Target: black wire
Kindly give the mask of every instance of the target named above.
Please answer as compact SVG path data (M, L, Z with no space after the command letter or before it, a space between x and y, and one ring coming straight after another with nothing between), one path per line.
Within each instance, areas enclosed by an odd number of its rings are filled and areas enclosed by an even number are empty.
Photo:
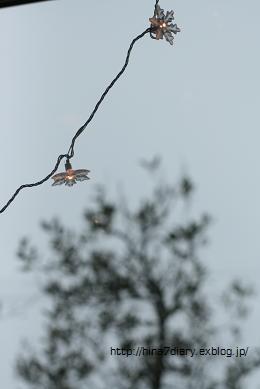
M60 155L57 159L57 160L56 164L54 168L46 177L39 181L31 184L24 184L19 187L15 192L13 195L7 202L0 210L0 213L3 213L6 209L14 200L21 190L25 188L28 188L41 185L42 184L50 178L57 170L59 166L62 159L69 156L66 154L64 155Z
M16 6L20 5L24 5L28 4L37 3L43 1L50 1L48 0L0 0L0 8Z
M25 188L29 188L41 185L49 179L57 170L63 158L71 159L74 155L74 145L76 140L85 129L89 123L90 123L98 109L101 103L109 91L117 81L124 72L128 65L131 52L135 43L149 32L151 31L151 28L149 27L142 33L133 39L129 47L126 58L125 62L121 70L109 85L104 92L95 107L87 121L84 124L76 133L72 139L71 145L67 154L62 154L58 156L57 161L54 168L46 177L39 181L34 183L21 185L15 192L11 198L7 202L0 210L0 213L3 213L6 209L14 200L21 190Z
M88 125L90 123L98 109L103 100L113 86L121 76L124 72L128 65L131 52L135 43L140 39L146 34L151 31L151 28L147 28L145 31L132 40L128 50L125 62L122 68L115 78L113 80L106 89L97 103L94 109L86 122L79 129L72 139L71 145L68 151L69 158L72 158L74 155L74 147L76 139L78 138Z

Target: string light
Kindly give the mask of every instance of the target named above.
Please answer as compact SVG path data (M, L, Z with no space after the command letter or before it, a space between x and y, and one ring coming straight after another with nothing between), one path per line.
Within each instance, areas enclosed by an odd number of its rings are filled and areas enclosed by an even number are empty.
M72 186L78 182L76 181L82 181L91 179L86 175L91 171L84 169L73 170L70 162L67 158L67 160L65 164L65 168L66 172L62 172L52 176L53 181L55 182L51 185L53 186L60 185L64 184L68 186Z
M155 12L153 17L149 19L151 23L152 28L154 28L152 32L151 31L152 35L154 33L157 40L165 38L171 45L173 45L174 35L173 37L172 33L176 34L181 31L180 30L177 25L178 24L174 24L170 23L174 20L174 11L167 11L166 16L163 9L162 10L158 4L155 7Z
M103 100L110 90L122 75L125 71L129 63L130 55L135 44L139 40L149 33L151 38L159 40L165 38L172 46L174 37L171 33L176 34L180 31L176 24L171 24L174 12L168 10L165 16L164 11L158 4L160 0L156 0L154 10L154 16L149 19L151 26L134 38L131 43L127 52L125 63L120 71L108 86L98 101L88 119L78 130L72 139L71 144L67 153L59 155L52 171L45 177L39 181L29 184L22 184L14 193L4 206L0 209L0 213L3 213L14 200L22 189L39 186L51 178L54 180L53 186L64 184L68 186L73 186L78 181L87 180L90 178L86 175L91 171L85 169L73 170L70 163L70 159L74 157L74 147L77 139L91 122ZM54 174L58 169L61 162L66 157L65 172Z

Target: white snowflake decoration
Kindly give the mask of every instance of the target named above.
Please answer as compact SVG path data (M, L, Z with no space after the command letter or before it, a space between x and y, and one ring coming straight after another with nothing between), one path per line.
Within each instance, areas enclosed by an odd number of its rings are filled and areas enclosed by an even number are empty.
M181 31L180 30L177 25L178 24L174 24L170 23L174 20L174 11L167 11L166 16L163 9L162 10L158 4L155 9L155 13L153 17L148 20L151 22L152 32L152 34L155 34L155 39L158 39L157 40L165 38L167 42L168 42L172 45L173 45L174 35L172 34L176 34Z
M51 185L53 186L60 185L64 184L68 186L72 186L78 182L76 181L82 181L91 179L86 175L91 171L84 169L73 170L71 165L69 161L66 161L65 167L66 171L67 172L62 172L54 175L52 178L55 182Z

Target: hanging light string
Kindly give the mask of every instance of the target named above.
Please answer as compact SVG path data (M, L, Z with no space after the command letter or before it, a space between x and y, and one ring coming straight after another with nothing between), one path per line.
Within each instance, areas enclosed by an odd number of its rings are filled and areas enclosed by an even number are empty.
M98 101L88 119L78 130L72 139L71 144L67 153L68 154L62 154L58 156L56 163L52 171L45 177L41 180L34 183L21 185L14 193L4 206L0 209L0 213L3 213L7 208L14 200L22 189L35 187L41 185L52 177L55 172L57 171L60 164L63 159L66 158L67 162L74 156L74 146L77 139L87 127L94 117L102 102L110 90L119 79L125 71L129 63L130 56L133 48L136 42L142 38L149 32L152 39L162 39L163 35L167 41L169 41L172 45L172 39L170 42L167 38L167 34L171 34L170 30L176 34L176 33L180 31L176 25L171 25L173 29L165 29L167 23L169 23L173 18L173 17L167 21L168 13L165 18L165 16L162 9L158 6L159 0L156 0L154 13L154 17L151 19L151 23L150 27L134 38L131 43L128 49L124 65L120 71L108 86ZM162 30L160 37L155 37L151 34L156 32L160 27ZM156 23L153 22L154 19Z

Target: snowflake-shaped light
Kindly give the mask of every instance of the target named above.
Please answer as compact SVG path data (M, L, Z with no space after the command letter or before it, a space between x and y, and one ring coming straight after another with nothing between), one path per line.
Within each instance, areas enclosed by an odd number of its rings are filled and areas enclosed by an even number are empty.
M78 181L82 181L90 179L87 175L90 171L85 169L83 169L73 170L69 160L67 160L65 164L65 168L66 172L58 173L51 177L54 181L53 185L52 186L65 184L65 185L69 186L73 186Z
M181 31L180 30L177 25L178 24L173 24L171 23L174 18L174 11L167 11L166 16L163 9L162 10L158 4L155 9L155 13L153 17L148 20L151 22L152 32L152 34L155 34L155 39L160 40L158 39L163 39L164 36L166 40L166 41L173 45L174 35L172 34L178 34L176 33Z

